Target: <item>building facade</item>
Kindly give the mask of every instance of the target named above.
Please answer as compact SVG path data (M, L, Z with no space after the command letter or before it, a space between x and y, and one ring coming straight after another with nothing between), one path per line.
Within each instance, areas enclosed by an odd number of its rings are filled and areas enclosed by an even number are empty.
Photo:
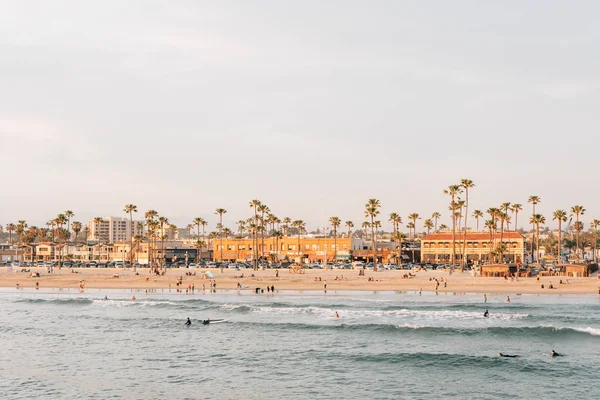
M256 253L259 259L274 261L283 261L308 263L339 262L359 260L369 262L373 259L372 242L357 238L339 237L335 240L333 237L285 236L279 239L265 236L264 241L260 238L255 242L250 238L223 238L221 247L221 240L217 238L213 240L213 254L215 261L253 261ZM397 256L398 248L396 243L387 241L377 241L376 257L378 262L386 262L394 260ZM402 254L403 262L410 260L411 253L403 245ZM257 246L255 253L253 245Z
M500 256L497 252L501 242L504 246L504 251L502 255L502 262L522 263L524 259L524 236L515 231L504 231L501 238L500 232L493 235L481 232L467 232L466 239L466 244L463 240L464 236L464 232L457 232L455 236L455 262L459 263L462 259L463 250L465 250L466 257L469 262L474 262L493 261L494 257L499 258ZM440 232L430 234L421 238L421 262L444 263L451 262L452 248L452 232Z
M89 235L90 240L106 243L113 243L126 242L130 240L131 236L139 235L142 236L144 232L144 225L142 221L133 221L133 227L131 226L131 222L128 218L116 217L104 217L101 223L94 220L88 221Z

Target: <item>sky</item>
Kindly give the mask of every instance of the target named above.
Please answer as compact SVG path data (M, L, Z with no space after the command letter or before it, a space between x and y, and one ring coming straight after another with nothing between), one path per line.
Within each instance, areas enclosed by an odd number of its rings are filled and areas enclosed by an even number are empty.
M250 216L249 200L260 199L280 218L304 219L310 230L325 225L331 215L360 224L367 199L379 198L384 229L391 211L405 217L417 211L425 220L434 210L444 213L440 223L449 224L448 198L442 190L466 177L474 181L470 209L485 209L507 202L526 204L529 194L543 198L537 209L551 223L551 212L580 204L587 209L582 221L600 218L598 171L600 88L600 1L352 1L110 1L0 1L0 165L1 169L0 225L22 219L39 226L69 208L81 222L97 216L124 216L123 205L133 202L142 213L153 208L182 228L195 217L204 217L214 229L216 208L228 209L223 223L233 229L235 221Z

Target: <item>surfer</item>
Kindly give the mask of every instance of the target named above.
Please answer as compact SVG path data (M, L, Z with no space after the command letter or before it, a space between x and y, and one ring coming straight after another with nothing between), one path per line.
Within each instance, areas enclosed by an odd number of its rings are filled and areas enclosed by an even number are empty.
M204 319L202 323L205 325L208 325L210 322L210 318L209 318L205 320Z
M555 350L552 350L552 357L562 356L558 353L556 352L555 351Z
M518 355L512 355L500 353L498 353L499 357L513 358L518 357L520 356Z
M108 300L107 296L105 294L104 299L104 300Z
M338 313L336 310L335 314L335 318L340 318Z
M185 324L186 326L190 326L192 324L190 318L188 317L186 322Z
M488 317L489 315L489 313L487 309L483 315L484 317Z

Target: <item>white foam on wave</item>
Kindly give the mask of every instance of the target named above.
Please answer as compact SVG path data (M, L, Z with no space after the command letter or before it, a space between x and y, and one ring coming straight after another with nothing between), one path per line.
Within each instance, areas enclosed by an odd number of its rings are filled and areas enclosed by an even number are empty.
M430 320L465 320L482 319L482 313L478 312L474 312L451 310L412 310L408 309L390 310L357 309L341 310L337 310L332 308L310 307L259 307L253 306L251 308L253 312L272 314L313 314L318 316L329 317L337 311L346 318L357 318L355 319L374 317L409 317ZM500 313L496 314L491 314L488 319L497 319L506 320L527 318L529 314L513 314Z
M593 336L600 336L600 328L596 328L588 327L586 328L572 327L567 328L569 329L584 333L588 333Z
M150 307L160 305L177 305L178 303L170 301L163 301L141 300L131 300L127 299L115 300L106 300L96 299L92 301L92 305L104 307L133 307L131 306L140 307Z

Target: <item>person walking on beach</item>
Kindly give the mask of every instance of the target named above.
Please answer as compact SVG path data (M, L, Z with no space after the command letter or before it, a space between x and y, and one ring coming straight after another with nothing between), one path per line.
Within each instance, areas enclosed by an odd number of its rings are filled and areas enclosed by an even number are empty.
M274 295L274 291L275 293L274 286L275 285L271 285L271 293L273 297Z
M324 293L327 293L327 284L325 280L324 283Z

